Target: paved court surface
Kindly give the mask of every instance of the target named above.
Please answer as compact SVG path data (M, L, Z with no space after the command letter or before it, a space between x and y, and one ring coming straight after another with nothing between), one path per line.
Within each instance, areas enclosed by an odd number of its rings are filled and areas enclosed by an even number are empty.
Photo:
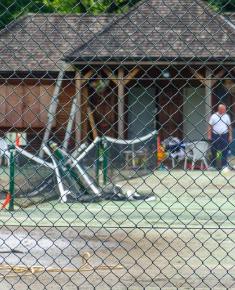
M235 235L234 227L235 221L234 205L235 177L234 170L223 175L218 172L186 171L156 171L152 175L119 183L125 192L155 193L157 200L149 202L105 202L94 204L62 204L55 201L35 207L21 209L16 207L15 212L1 211L1 249L15 248L21 252L17 254L11 253L0 254L2 264L42 265L48 267L78 269L82 264L82 253L87 252L91 253L91 266L97 266L101 264L112 265L121 265L121 269L92 270L87 272L75 273L53 273L45 272L33 274L20 279L7 277L0 282L4 289L11 289L11 283L16 285L17 289L28 289L26 285L32 285L38 289L61 289L61 284L66 289L93 289L94 284L97 289L174 289L178 288L183 289L235 289L235 269L234 265L235 255L234 245Z
M135 192L144 193L154 193L157 200L149 202L138 201L128 202L117 202L105 201L100 203L86 204L62 204L56 201L29 208L21 209L16 206L14 213L6 211L2 211L2 218L0 222L15 225L38 225L45 226L49 225L66 226L70 225L75 226L85 226L130 227L137 226L146 228L153 227L159 228L167 226L184 228L186 225L192 227L220 227L233 228L235 221L235 214L234 210L235 198L235 170L223 175L219 172L195 171L157 171L148 176L130 180L119 183L125 193L131 194Z

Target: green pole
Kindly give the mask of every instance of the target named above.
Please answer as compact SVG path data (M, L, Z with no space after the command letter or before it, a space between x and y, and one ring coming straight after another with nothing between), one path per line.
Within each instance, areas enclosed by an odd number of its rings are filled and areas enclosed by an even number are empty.
M101 140L98 146L98 151L97 163L96 172L97 184L100 185L100 177L103 177L103 182L105 182L104 173L105 169L104 171L105 165L104 167L105 157L105 152L104 154L105 148L105 142L103 138L101 138ZM106 167L107 169L107 164Z
M108 166L108 149L107 142L104 138L103 145L103 164L102 168L103 174L103 184L105 185L107 184L107 180Z
M74 171L69 162L67 162L68 160L61 151L56 143L51 142L50 145L50 146L52 149L57 160L59 160L60 164L66 168L67 172L66 173L63 169L62 172L63 174L66 178L67 174L70 174L71 177L76 180L79 185L84 192L87 192L87 190L85 186L84 187L79 177L75 171ZM61 167L60 169L62 169Z
M98 186L99 184L99 177L100 161L100 157L101 145L99 141L97 145L96 158L96 179Z
M14 155L15 147L16 146L13 145L9 146L10 154L10 175L9 190L10 196L9 211L14 211L14 186L15 168L15 162Z
M156 163L158 169L159 166L158 154L160 139L159 141L159 137L160 136L156 135L156 150L155 154L156 158Z

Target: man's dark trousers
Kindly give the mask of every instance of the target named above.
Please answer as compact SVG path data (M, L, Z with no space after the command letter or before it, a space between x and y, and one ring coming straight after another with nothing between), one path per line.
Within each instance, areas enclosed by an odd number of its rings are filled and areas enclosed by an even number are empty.
M216 164L217 152L221 150L222 156L221 164L222 168L227 166L228 165L227 160L229 146L228 137L228 133L219 135L214 133L212 135L212 142L211 146L212 160L211 165L216 168Z

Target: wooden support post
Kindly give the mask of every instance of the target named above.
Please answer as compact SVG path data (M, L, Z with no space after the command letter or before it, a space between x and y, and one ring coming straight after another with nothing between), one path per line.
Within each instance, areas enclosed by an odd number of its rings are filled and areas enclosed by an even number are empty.
M208 121L210 117L212 108L212 72L211 68L206 68L205 88L205 119Z
M63 67L60 71L58 75L58 76L55 87L53 97L52 95L51 103L49 107L48 114L48 119L45 132L44 135L40 150L39 155L42 158L44 154L44 152L42 149L45 144L47 144L47 143L49 139L51 130L55 117L58 104L59 96L62 84L65 68Z
M235 84L234 80L230 78L231 79L225 79L224 84L228 91L233 94L235 93Z
M118 138L124 139L124 130L125 128L124 123L125 125L124 118L125 111L124 108L124 97L125 91L124 93L125 85L127 84L134 78L139 71L139 68L135 67L137 68L132 69L129 74L125 77L124 76L124 69L119 67L118 72L118 77L115 76L108 68L104 68L103 70L107 76L107 78L111 80L114 84L118 86Z
M88 114L90 125L92 130L93 140L95 140L98 136L98 135L94 119L93 113L90 107L88 107Z
M123 76L124 81L123 79L123 81L124 85L128 84L136 75L140 70L139 68L135 67L136 68L132 69L128 75L124 77L124 73ZM115 85L118 85L119 82L118 79L109 69L105 68L103 70L107 76L107 78L111 80Z
M118 138L123 139L124 139L124 112L124 79L124 70L123 68L119 68L118 71Z
M192 72L194 77L200 81L204 86L206 85L204 76L199 73L199 72L192 68L190 68L191 72Z
M108 79L112 81L115 85L118 85L118 81L116 76L109 70L109 69L105 68L103 70L107 76Z
M63 146L64 149L67 150L70 137L71 137L73 124L76 116L80 121L80 130L79 137L76 134L76 139L77 141L77 136L81 140L87 132L87 121L88 93L88 89L86 85L86 83L92 75L94 73L92 69L85 74L83 78L82 78L81 74L77 73L75 77L75 81L76 91L72 104L69 118L64 139ZM78 105L78 100L80 97L80 108ZM78 130L77 125L75 129L76 131ZM79 92L77 87L77 86L79 86ZM83 130L83 134L81 133ZM80 112L77 111L79 110Z
M225 73L224 69L223 69L219 71L216 75L212 81L211 85L213 86L211 87L215 86L216 83L222 78Z
M213 79L212 77L213 75L211 70L210 68L211 74L211 78L210 76L211 83L211 87L212 87L217 83L220 78L222 78L225 73L224 69L220 70ZM191 68L191 70L194 76L205 86L207 86L207 77L205 77L195 70Z
M126 85L136 76L139 71L139 68L135 67L137 68L132 69L130 72L125 78L124 84Z

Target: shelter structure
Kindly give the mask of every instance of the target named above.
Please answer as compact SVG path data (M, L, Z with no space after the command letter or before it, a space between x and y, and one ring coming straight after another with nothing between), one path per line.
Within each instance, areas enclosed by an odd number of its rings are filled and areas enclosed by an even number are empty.
M50 14L28 14L5 27L0 33L0 132L2 137L8 131L25 132L27 136L27 142L31 148L39 148L44 136L46 132L58 142L64 139L65 133L65 129L67 125L72 104L72 99L76 92L75 87L75 69L69 64L65 64L62 59L64 54L75 49L78 45L82 45L101 29L106 26L115 18L107 15L93 16L72 14L68 15Z
M157 128L162 138L173 136L190 140L201 139L206 136L208 118L220 100L227 103L233 118L235 113L233 84L235 56L235 30L231 21L211 10L203 1L179 0L148 0L137 3L128 13L114 17L105 15L95 16L80 15L30 14L16 21L0 32L0 62L1 66L0 107L0 126L3 133L12 130L27 131L27 137L32 147L37 148L51 137L58 143L62 143L66 149L74 145L103 134L114 137L131 139L144 135Z
M223 101L228 104L232 115L234 115L233 92L229 89L233 86L235 45L235 31L232 23L206 6L203 1L150 0L142 1L126 14L118 18L106 28L72 53L66 56L65 60L77 67L80 72L79 78L83 78L81 74L91 67L111 80L113 85L112 90L116 92L116 98L112 103L116 109L114 121L119 138L133 138L146 133L155 127L159 129L163 138L168 137L169 135L191 140L199 140L206 136L208 118L219 102ZM226 86L226 80L233 81L230 87Z

